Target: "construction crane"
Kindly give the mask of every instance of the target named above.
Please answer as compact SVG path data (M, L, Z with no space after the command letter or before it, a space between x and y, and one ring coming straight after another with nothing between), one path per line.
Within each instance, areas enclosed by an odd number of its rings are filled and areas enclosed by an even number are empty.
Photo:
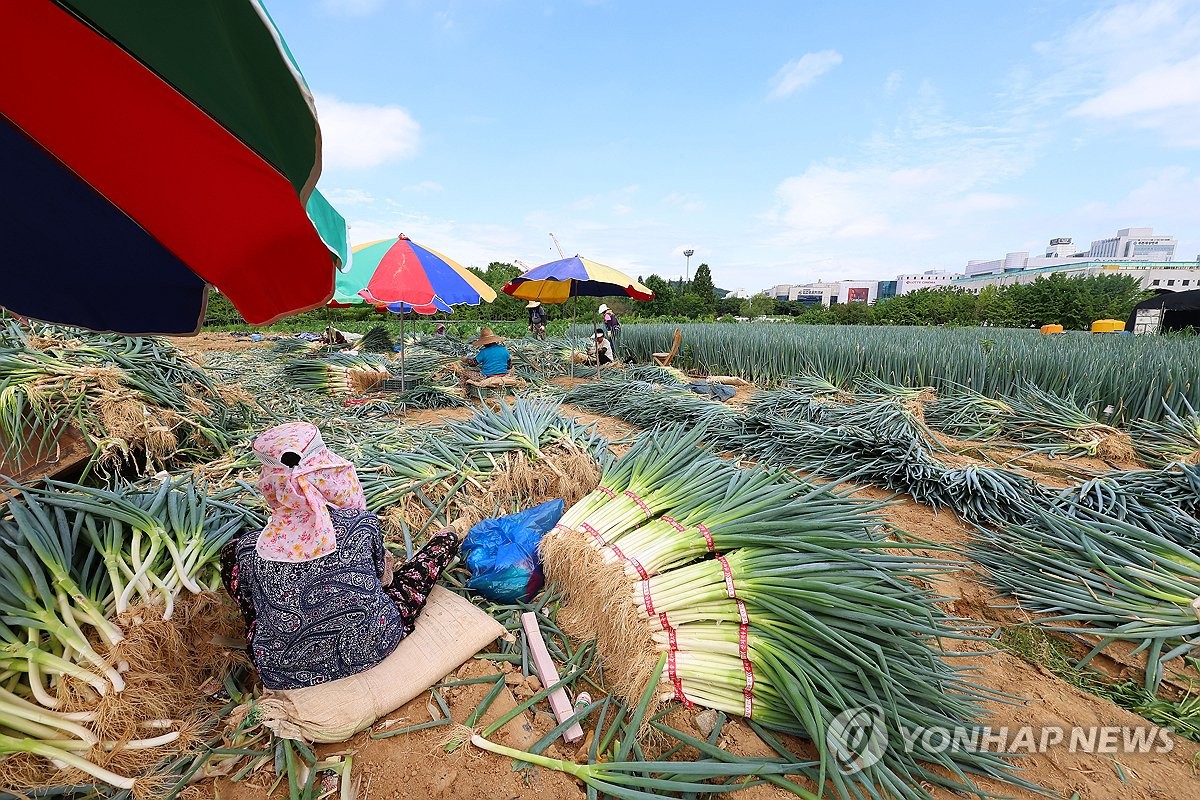
M561 259L565 259L565 255L556 237L553 233L548 233L553 242Z

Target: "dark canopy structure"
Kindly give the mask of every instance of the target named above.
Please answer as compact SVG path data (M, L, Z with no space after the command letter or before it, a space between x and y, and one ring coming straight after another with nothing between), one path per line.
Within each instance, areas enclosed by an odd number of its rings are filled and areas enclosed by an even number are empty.
M1177 292L1165 292L1135 305L1125 329L1137 333L1165 333L1190 328L1200 331L1200 290Z

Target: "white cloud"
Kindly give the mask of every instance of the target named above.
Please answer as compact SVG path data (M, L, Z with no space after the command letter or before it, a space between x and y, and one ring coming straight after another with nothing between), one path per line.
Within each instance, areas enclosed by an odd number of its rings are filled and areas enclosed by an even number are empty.
M1064 230L1086 231L1085 237L1087 241L1113 235L1118 228L1145 226L1153 227L1156 233L1175 236L1179 241L1176 258L1180 260L1191 260L1200 252L1200 232L1196 229L1195 203L1200 194L1200 171L1180 165L1173 165L1142 175L1140 182L1121 197L1113 201L1089 203L1064 215L1062 226Z
M326 199L336 207L373 204L375 200L374 196L364 190L335 188L322 191Z
M414 193L429 193L440 192L445 189L440 183L430 180L426 180L418 183L404 187L404 191Z
M363 16L370 15L384 6L384 0L321 0L321 7L327 13L339 16Z
M420 126L404 108L397 106L384 106L346 102L330 95L316 93L315 97L323 141L322 154L324 163L329 166L356 169L375 167L388 162L413 156L419 150Z
M664 206L681 210L687 213L699 213L704 211L707 206L703 200L693 195L678 192L674 192L665 196L661 201Z
M771 89L767 98L773 100L784 98L811 84L843 61L841 54L833 50L825 50L820 52L808 53L798 59L784 65L771 80Z
M1010 93L1023 98L1028 110L1041 113L1048 108L1067 108L1067 116L1159 132L1169 144L1200 148L1200 27L1200 4L1192 0L1152 0L1107 7L1082 19L1059 38L1036 44L1035 49L1051 67L1049 76L1032 81L1027 71L1016 75Z
M1082 103L1071 112L1076 115L1109 119L1184 107L1200 105L1200 54L1190 59L1181 62L1148 69Z
M903 81L903 73L898 70L891 72L886 78L884 84L884 93L889 96L894 95L899 88Z

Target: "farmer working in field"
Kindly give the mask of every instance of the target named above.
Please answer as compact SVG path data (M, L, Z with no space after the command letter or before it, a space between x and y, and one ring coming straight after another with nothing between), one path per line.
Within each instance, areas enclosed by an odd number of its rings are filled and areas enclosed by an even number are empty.
M546 328L548 320L547 312L539 301L528 301L527 306L530 333L536 338L544 340L546 337Z
M602 328L597 328L592 341L589 345L588 350L588 359L590 363L594 363L602 366L613 362L613 353L611 344L606 337L605 332Z
M605 304L601 304L598 309L598 312L601 316L604 329L608 336L612 344L612 351L615 356L618 346L618 338L621 331L621 325L615 313Z
M411 560L393 568L392 557L384 547L377 516L365 509L365 499L352 464L327 450L315 425L296 422L271 428L254 441L254 453L264 465L258 488L273 513L263 531L234 539L222 551L222 576L226 589L237 602L246 622L251 657L266 689L294 689L328 682L366 671L383 661L411 631L438 577L458 551L459 543L454 531L437 532Z
M459 360L478 369L473 371L468 371L463 376L464 385L469 380L508 375L511 368L511 353L500 343L504 340L495 334L490 327L482 327L479 338L470 344L480 350L473 356L465 356Z

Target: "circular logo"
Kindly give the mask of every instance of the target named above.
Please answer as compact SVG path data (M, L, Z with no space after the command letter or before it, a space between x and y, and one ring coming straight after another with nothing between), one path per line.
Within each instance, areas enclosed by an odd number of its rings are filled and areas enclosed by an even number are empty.
M888 740L882 709L874 704L846 710L834 717L827 730L826 744L836 759L843 774L852 775L879 763L886 751Z

